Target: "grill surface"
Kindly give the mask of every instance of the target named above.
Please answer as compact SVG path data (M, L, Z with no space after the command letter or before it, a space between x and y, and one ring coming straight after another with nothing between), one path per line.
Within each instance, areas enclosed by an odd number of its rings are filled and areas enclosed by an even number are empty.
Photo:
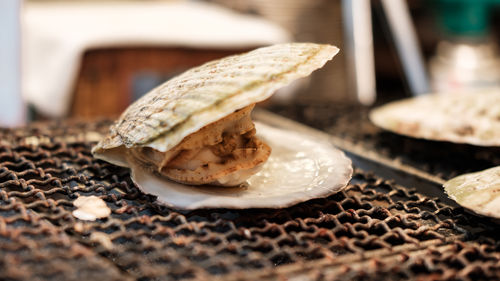
M54 123L35 125L26 128L0 131L0 280L38 279L43 280L171 280L205 280L209 279L240 280L273 279L291 277L319 280L422 279L473 280L500 278L500 243L497 238L500 227L488 220L473 216L456 207L451 207L370 173L357 169L347 189L328 198L309 201L290 208L278 210L256 209L238 211L219 209L182 212L155 205L154 197L140 193L131 181L128 170L91 158L90 150L100 133L105 132L110 123L105 121L92 123ZM72 216L73 202L80 195L95 195L101 197L113 211L110 217L93 222L81 221Z

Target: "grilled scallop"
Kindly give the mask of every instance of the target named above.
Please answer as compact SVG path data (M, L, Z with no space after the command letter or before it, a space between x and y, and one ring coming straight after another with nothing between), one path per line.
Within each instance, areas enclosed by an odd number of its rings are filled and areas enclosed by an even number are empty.
M256 131L249 114L255 105L250 105L202 128L198 131L184 138L182 142L165 153L148 147L140 147L129 150L133 157L144 164L151 165L157 169L159 173L177 182L189 184L237 185L256 172L269 157L271 150L268 145L255 136Z
M299 78L307 76L313 71L321 67L337 53L338 49L333 46L308 43L288 43L261 48L250 52L213 61L187 71L154 89L130 106L111 128L109 134L92 149L95 157L125 167L133 167L138 165L166 178L183 184L196 185L204 184L230 186L239 185L256 172L269 157L272 149L258 138L250 114L255 104L268 98L278 89Z

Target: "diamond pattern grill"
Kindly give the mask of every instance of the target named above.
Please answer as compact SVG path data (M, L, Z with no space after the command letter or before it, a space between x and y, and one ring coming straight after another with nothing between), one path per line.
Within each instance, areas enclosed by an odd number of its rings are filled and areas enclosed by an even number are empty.
M328 198L312 200L283 210L252 209L239 211L219 209L184 212L155 205L153 196L140 193L131 181L127 170L92 158L90 150L100 134L106 131L110 123L103 121L91 123L74 122L39 124L25 128L0 131L0 250L0 279L78 280L92 279L115 280L246 280L302 277L314 280L422 279L477 280L500 276L500 244L497 240L498 227L489 221L469 215L459 208L454 208L361 170L356 170L349 188ZM110 217L93 222L81 221L72 216L73 202L80 195L95 195L101 197L113 211Z

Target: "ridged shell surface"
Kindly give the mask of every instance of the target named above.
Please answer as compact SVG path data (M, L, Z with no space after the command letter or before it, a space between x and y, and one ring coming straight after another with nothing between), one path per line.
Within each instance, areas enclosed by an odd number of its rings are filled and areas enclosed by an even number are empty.
M430 94L414 98L393 102L375 109L370 114L370 119L378 126L396 133L413 137L431 140L470 144L480 146L500 146L500 87L469 92L441 94Z
M99 157L107 150L120 147L148 146L163 152L170 149L182 141L184 137L215 121L245 106L267 99L278 89L299 78L307 76L313 71L321 67L338 52L338 48L330 45L324 45L309 43L289 43L260 48L244 54L232 56L217 60L189 70L152 90L129 107L111 129L110 134L95 147L93 151L97 157L112 160L107 157ZM127 166L122 160L112 161L116 164Z
M461 175L448 181L443 185L447 194L460 205L482 215L500 219L500 166L478 172Z

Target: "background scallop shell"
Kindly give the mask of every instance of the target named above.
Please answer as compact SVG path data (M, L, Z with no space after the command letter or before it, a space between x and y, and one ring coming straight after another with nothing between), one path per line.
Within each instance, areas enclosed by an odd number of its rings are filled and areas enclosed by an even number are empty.
M385 129L400 134L423 139L464 143L480 146L500 146L500 89L497 88L468 93L432 94L393 102L375 109L370 114L370 118L374 124Z
M500 220L500 166L474 173L465 174L452 179L446 182L444 185L445 190L448 195L460 205L473 211L479 214L495 218Z
M230 208L234 209L255 208L281 208L316 198L326 197L345 188L351 178L353 171L350 159L341 151L337 149L329 142L284 129L275 128L261 123L256 122L257 136L269 144L273 151L269 159L263 166L261 171L249 178L246 185L235 187L196 186L184 185L170 181L153 174L139 165L133 165L131 175L133 180L142 191L158 196L157 202L171 207L183 209L214 208Z
M278 89L299 78L307 76L313 71L321 67L338 52L338 48L330 45L322 45L310 43L290 43L275 45L258 49L244 54L223 58L189 70L154 89L129 107L111 129L110 134L93 149L95 156L121 166L128 166L120 151L120 147L148 146L160 151L166 151L175 146L186 136L242 107L267 99Z

